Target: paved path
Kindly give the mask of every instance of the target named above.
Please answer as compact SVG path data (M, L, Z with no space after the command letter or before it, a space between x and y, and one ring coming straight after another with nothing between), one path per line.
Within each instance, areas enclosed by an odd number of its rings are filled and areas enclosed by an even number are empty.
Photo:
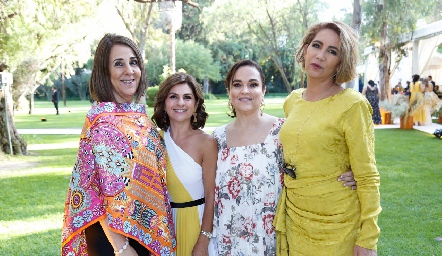
M75 135L80 135L81 131L81 129L18 129L18 133L21 134L54 134ZM436 129L442 129L442 124L438 124L434 123L432 125L428 126L416 126L412 127L416 130L417 130L433 134ZM375 129L389 129L394 128L398 129L399 128L399 124L392 124L390 125L377 125L376 124ZM206 127L205 126L204 131L210 133L216 128L214 127Z

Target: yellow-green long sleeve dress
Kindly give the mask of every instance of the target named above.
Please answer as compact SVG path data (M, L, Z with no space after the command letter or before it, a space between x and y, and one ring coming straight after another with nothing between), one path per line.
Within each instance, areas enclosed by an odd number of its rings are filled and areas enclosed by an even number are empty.
M284 109L287 119L280 132L280 137L284 151L285 162L296 166L296 180L285 174L283 191L280 197L274 223L277 234L277 255L353 255L353 249L355 244L368 249L375 249L380 232L377 222L378 216L381 210L379 189L380 177L376 168L374 146L374 126L371 118L372 110L367 100L359 93L352 89L347 89L328 98L313 102L302 100L303 88L289 94L284 104ZM346 187L336 179L351 166L358 187L356 191Z

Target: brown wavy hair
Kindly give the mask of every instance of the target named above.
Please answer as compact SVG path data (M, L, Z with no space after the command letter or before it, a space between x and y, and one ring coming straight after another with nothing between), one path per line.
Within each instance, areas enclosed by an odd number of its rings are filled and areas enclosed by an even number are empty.
M306 34L301 41L296 57L296 61L301 64L303 69L305 69L305 60L304 58L306 46L310 44L317 34L320 31L324 29L331 29L339 35L340 41L340 64L334 78L334 82L338 84L342 84L350 81L357 76L356 68L358 63L359 54L358 49L358 36L354 29L342 22L338 21L334 21L330 22L322 22L312 25L308 30Z
M230 88L232 84L234 76L239 68L245 66L249 66L253 67L258 70L261 79L262 85L262 89L263 93L265 89L266 88L265 83L265 77L264 73L261 68L257 63L253 61L248 59L244 59L239 61L232 65L232 66L229 70L226 76L224 84L227 91L228 92L230 92ZM236 111L233 106L232 107L229 100L229 106L228 106L231 111L230 115L229 113L228 115L233 118L237 117L236 116Z
M135 102L139 102L141 98L145 93L147 85L147 79L146 72L142 55L137 45L130 39L124 36L113 34L106 34L100 41L97 47L95 54L92 70L89 86L89 88L91 99L100 102L113 102L117 103L116 99L113 93L114 86L112 85L110 77L110 71L109 67L110 61L109 59L111 50L114 45L124 45L130 47L135 54L138 60L138 65L141 71L140 81L137 89L135 93L136 97Z
M198 83L194 77L188 74L180 72L171 75L159 85L159 90L156 97L154 108L154 113L151 119L160 129L165 130L169 128L170 124L170 120L165 110L165 101L171 89L176 85L185 83L190 87L194 96L197 101L197 107L196 111L197 115L197 122L193 122L193 117L189 121L194 131L200 128L204 128L206 120L208 119L208 114L205 110L204 97L201 84Z

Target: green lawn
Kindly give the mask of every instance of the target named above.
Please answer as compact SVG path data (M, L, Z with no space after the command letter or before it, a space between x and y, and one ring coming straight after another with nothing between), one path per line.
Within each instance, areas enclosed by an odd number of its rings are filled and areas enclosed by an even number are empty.
M442 242L435 239L442 236L442 198L440 194L442 186L442 163L440 156L442 149L442 141L429 134L413 130L385 129L375 130L377 164L381 177L381 204L383 208L379 221L381 232L378 255L442 255ZM8 171L0 171L0 255L59 255L62 214L69 178L76 156L78 139L78 135L21 135L28 143L30 156L6 157L0 163L11 167ZM73 108L61 108L61 115L42 115L54 110L51 102L37 102L37 112L44 111L41 115L16 114L15 121L18 128L81 128L85 114L89 106L89 102L67 102ZM207 124L208 128L218 126L232 120L226 114L227 108L225 99L207 101L206 105L210 116ZM265 112L282 117L281 103L285 97L267 98ZM51 125L47 126L50 121L40 122L41 116L54 120ZM40 149L40 144L46 144L46 149Z

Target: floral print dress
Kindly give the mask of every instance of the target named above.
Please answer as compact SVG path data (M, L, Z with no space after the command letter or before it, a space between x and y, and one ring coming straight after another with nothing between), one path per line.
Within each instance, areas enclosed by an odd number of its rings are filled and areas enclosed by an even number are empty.
M272 223L275 216L276 206L282 187L283 177L279 168L279 163L282 159L282 148L279 138L279 131L285 119L277 119L263 143L231 148L227 148L226 137L226 125L217 128L213 133L218 145L218 154L215 195L214 231L219 255L276 255L276 235Z

